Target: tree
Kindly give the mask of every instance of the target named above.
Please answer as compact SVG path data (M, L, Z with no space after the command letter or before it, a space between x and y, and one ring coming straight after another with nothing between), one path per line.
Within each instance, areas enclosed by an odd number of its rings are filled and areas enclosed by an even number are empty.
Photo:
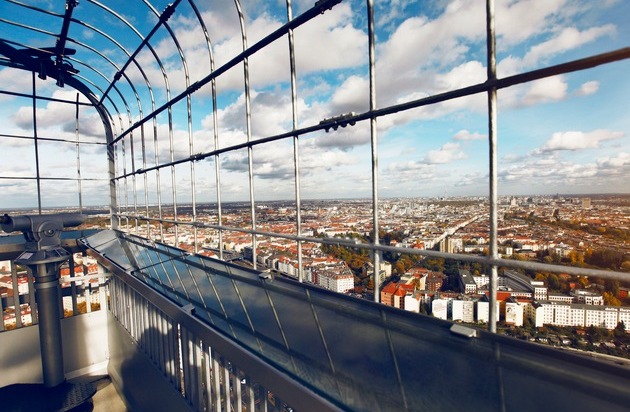
M625 339L626 337L626 330L625 325L623 321L620 321L617 325L613 331L613 336L616 338L621 339Z
M614 296L618 296L619 294L619 290L620 284L618 280L614 279L606 279L604 283L605 288L606 290L611 292Z
M608 337L609 333L606 329L592 325L587 328L587 335L592 343L596 343L601 341L605 338Z
M603 293L603 296L605 305L614 306L621 306L621 301L611 292L607 291Z
M580 276L579 278L578 276L578 282L581 286L582 288L586 288L590 283L588 280L588 278L584 276Z
M555 273L551 273L548 277L547 279L548 283L548 287L553 290L556 291L560 290L560 281L559 277Z

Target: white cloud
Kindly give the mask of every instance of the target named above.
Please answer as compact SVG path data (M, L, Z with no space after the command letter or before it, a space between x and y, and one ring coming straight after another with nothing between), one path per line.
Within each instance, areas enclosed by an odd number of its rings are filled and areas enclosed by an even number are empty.
M523 1L512 1L508 2L504 1L497 2L495 8L496 24L496 28L498 39L497 44L501 47L505 47L517 44L533 36L548 32L554 27L561 13L567 9L565 0L525 0Z
M334 70L354 67L366 61L367 37L363 31L353 26L353 12L349 4L343 2L325 13L314 22L305 23L294 31L297 70L300 75L326 70ZM202 13L211 39L215 68L219 68L244 51L237 12L231 2L227 7L218 3L216 7ZM249 70L250 84L255 87L290 81L288 39L284 37L277 40L249 58ZM182 17L173 20L172 25L187 61L190 74L190 83L203 78L210 73L210 62L205 39L195 19ZM254 2L245 5L246 21L247 46L250 47L285 23L282 17L269 15L266 11L257 12L261 5ZM154 47L167 70L172 91L181 91L185 86L185 77L180 57L172 40L166 37ZM219 91L243 89L244 75L242 64L218 77ZM158 85L165 82L151 52L144 52L139 57L152 83ZM140 80L140 73L134 73L136 80ZM200 93L209 93L209 89L202 89Z
M528 83L514 86L509 88L501 89L498 94L499 107L506 109L511 109L531 106L565 100L568 96L568 85L563 75L556 76L545 78Z
M420 161L408 161L406 162L391 162L383 171L383 180L386 181L394 182L398 185L410 182L415 183L420 181L424 182L435 179L436 175L436 170L434 165L425 163Z
M625 152L620 152L617 156L605 157L598 158L596 159L598 167L609 169L630 169L630 154Z
M436 150L432 150L428 152L423 161L429 164L443 164L452 162L456 160L465 159L466 157L465 153L461 149L458 143L447 142L440 148Z
M478 132L471 133L471 132L465 129L458 131L453 137L454 140L470 141L471 140L483 140L487 138L487 134L482 134Z
M565 150L573 151L592 148L598 148L601 142L609 140L617 139L625 135L623 132L600 129L590 132L575 131L559 132L554 133L551 137L536 153L541 153Z
M590 81L583 83L579 89L574 93L579 96L583 96L590 95L596 93L599 89L599 82L597 81Z
M525 67L532 67L543 62L550 57L578 47L590 42L602 36L614 34L616 28L611 24L598 27L594 27L581 31L573 27L564 28L557 36L547 41L538 44L532 47L522 60Z
M617 155L597 158L592 162L582 163L572 160L563 160L556 152L546 154L543 158L531 156L524 158L517 164L513 164L506 168L503 162L499 171L500 187L510 193L572 193L592 193L598 191L627 191L627 182L630 177L630 154L622 152ZM528 182L524 186L523 182Z
M566 97L568 85L565 81L563 76L555 76L538 80L530 84L528 89L522 98L522 104L528 106L555 101L563 100Z
M358 76L349 76L335 91L331 100L331 109L333 114L339 114L353 111L358 112L363 112L369 108L369 83L367 78Z
M574 27L558 28L560 31L556 36L550 39L532 46L522 58L510 55L498 62L497 67L497 73L499 77L504 77L512 75L524 70L534 68L545 63L551 58L557 55L577 48L604 36L609 36L615 33L615 27L610 24L602 26L589 28L583 31L581 31Z

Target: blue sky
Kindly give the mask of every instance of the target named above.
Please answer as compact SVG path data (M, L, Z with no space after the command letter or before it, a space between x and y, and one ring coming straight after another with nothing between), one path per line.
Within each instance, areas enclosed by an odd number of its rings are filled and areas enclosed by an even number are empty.
M499 193L503 195L629 192L630 165L629 60L585 71L551 78L499 91L498 109ZM384 107L484 81L486 70L484 3L476 0L432 1L376 1L376 65L377 107ZM483 94L378 119L379 191L380 197L488 195L487 102ZM496 2L498 77L502 77L630 46L630 1L533 0ZM367 32L364 1L346 1L295 31L298 91L298 127L307 127L329 117L352 111L360 113L368 110ZM371 196L370 133L368 121L357 126L300 137L302 198L346 198ZM292 123L287 40L283 38L250 59L253 139L288 131ZM294 194L292 141L255 146L253 153L256 200L292 198ZM237 66L217 81L220 147L228 146L246 140L242 66ZM199 3L212 40L216 68L242 51L237 15L232 2L212 1ZM202 34L185 6L169 22L187 59L190 83L208 74L209 61ZM287 15L282 1L244 1L249 46L283 23ZM248 200L246 150L221 157L222 200ZM208 86L193 97L193 153L213 149L211 103ZM186 84L177 48L163 32L152 42L168 73L172 96L182 91ZM46 114L39 122L39 134L74 136L74 112L50 103L38 109ZM9 133L21 133L28 126L30 108L21 99L2 97L2 113ZM213 159L195 164L197 201L215 200ZM174 107L174 158L185 157L190 153L185 105ZM71 176L77 169L67 165L75 147L56 145L42 161L49 172L65 169ZM165 94L161 72L150 52L139 55L160 103ZM83 162L91 166L82 175L103 175L106 167L102 147L86 147ZM124 15L145 34L156 17L131 5ZM99 120L87 109L81 116L81 128L86 140L99 135ZM185 202L190 196L190 167L176 168L177 191ZM160 162L170 159L166 115L159 117ZM3 168L5 176L33 172L23 162L8 160ZM56 88L51 81L37 85L55 95L73 99L74 91ZM95 35L87 30L73 29L72 38L96 42ZM100 39L102 52L115 60L123 53ZM127 49L134 50L138 40L130 30L124 37ZM146 114L151 106L146 88L138 87ZM33 153L31 149L16 141L9 145L18 153ZM0 71L0 83L17 82L7 69ZM312 2L294 1L294 15L298 15ZM114 69L92 55L101 72L110 74ZM133 166L127 152L127 170L142 163L138 150ZM132 67L127 71L131 79L141 80L141 74ZM91 198L106 200L102 191L95 191ZM132 116L139 118L138 109L131 104ZM148 148L149 166L154 153ZM162 177L166 186L171 177ZM150 199L154 190L149 181Z

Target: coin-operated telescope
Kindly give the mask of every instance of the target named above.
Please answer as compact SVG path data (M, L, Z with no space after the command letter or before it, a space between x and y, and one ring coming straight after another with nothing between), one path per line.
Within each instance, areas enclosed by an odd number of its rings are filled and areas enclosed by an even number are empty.
M62 214L10 216L6 214L0 217L0 225L5 232L21 231L26 241L25 249L14 262L26 266L28 270L34 279L35 293L39 321L40 343L44 385L48 387L55 387L65 381L61 340L61 333L59 295L59 266L71 257L71 253L64 249L61 245L61 233L64 227L78 226L86 220L86 216L81 214Z

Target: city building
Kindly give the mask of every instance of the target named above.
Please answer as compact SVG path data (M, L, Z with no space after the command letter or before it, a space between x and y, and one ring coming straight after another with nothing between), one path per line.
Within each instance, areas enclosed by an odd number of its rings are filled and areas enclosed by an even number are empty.
M469 294L473 294L477 293L477 282L473 277L468 270L460 269L459 272L459 285L461 293Z
M583 289L574 289L570 292L573 297L575 303L580 303L588 305L604 305L604 300L602 294L593 290Z
M505 322L510 325L517 326L523 326L524 312L524 304L522 304L517 300L513 298L508 298L505 302Z
M512 289L526 291L532 293L535 300L547 300L547 288L542 281L538 281L530 278L514 270L505 270L503 274L506 280L506 286Z

